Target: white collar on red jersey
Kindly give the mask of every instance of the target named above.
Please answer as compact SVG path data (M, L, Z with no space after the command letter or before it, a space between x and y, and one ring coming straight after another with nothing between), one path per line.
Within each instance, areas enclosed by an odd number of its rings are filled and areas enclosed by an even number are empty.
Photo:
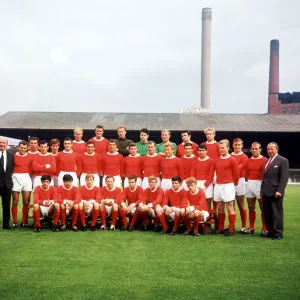
M69 154L73 153L73 150L68 151L64 150L63 151L64 153Z
M181 191L182 189L182 187L181 187L176 191L172 188L170 188L174 191L173 192L177 193Z
M135 156L133 156L130 154L127 156L130 157L135 158L140 156L141 155L137 153Z
M205 161L209 159L209 156L207 156L203 159L202 160L199 156L198 160L201 161Z
M41 156L49 156L51 154L47 152L48 153L42 154L40 151L38 155Z
M264 157L261 155L258 156L260 157L256 157L256 158L252 156L251 159L260 159Z
M18 152L14 153L18 156L23 157L27 156L27 153L26 153L23 155L22 155Z
M157 190L158 186L157 184L155 188L156 189L151 190L150 186L149 188L150 192L155 192Z
M96 154L94 151L92 154L90 154L86 152L83 153L88 156L92 156Z
M221 159L227 159L231 157L231 155L229 153L228 155L224 157L225 156L220 156Z
M147 152L147 156L150 157L154 157L158 155L159 154L155 153L153 155L149 155Z
M199 191L201 189L197 188L196 191L196 193L191 193L193 192L189 191L191 195L196 195Z
M131 192L135 192L138 186L137 183L135 187L133 190L129 187L131 186L128 186L129 191Z
M57 156L59 152L57 153L52 153L51 151L50 155L55 156Z
M89 188L85 185L84 185L87 190L91 190L96 186L94 185L90 188Z
M236 156L240 155L245 154L241 151L238 153L231 152L233 153L230 154Z
M174 156L168 157L164 157L167 159L173 159L177 157L173 155Z
M183 142L180 144L185 145L187 143L195 144L193 143L195 142L190 141L185 143Z
M100 142L101 141L105 138L103 137L102 137L99 139L96 138L96 137L92 138L96 141Z
M35 152L33 152L29 150L29 151L26 152L29 154L35 155L40 153L39 152L38 150Z
M108 190L106 191L114 191L116 188L116 186L112 186L114 187L110 190L110 188L109 190L107 186L104 187Z
M68 189L63 185L62 184L62 188L68 191L70 191L71 190L73 186L72 186Z
M205 143L208 144L213 144L218 142L214 140L215 141L211 142L206 141Z
M195 157L195 155L193 154L189 157L188 158L185 154L183 157L187 159L190 159Z
M120 153L117 152L113 153L107 152L108 155L118 155Z
M80 141L73 140L73 143L80 144L82 144L86 142L82 140Z

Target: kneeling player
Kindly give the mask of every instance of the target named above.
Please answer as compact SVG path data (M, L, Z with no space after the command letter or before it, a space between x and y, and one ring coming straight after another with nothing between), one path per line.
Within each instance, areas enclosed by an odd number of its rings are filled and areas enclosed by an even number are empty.
M63 177L63 184L57 188L57 200L60 204L60 210L61 228L62 232L66 230L66 216L72 214L72 231L78 231L76 224L77 224L79 204L80 200L79 199L79 191L77 187L73 186L73 177L69 174L65 174ZM58 218L54 218L54 227L58 231L57 227L58 223Z
M149 221L149 218L156 218L155 209L156 211L157 206L162 209L161 207L164 194L162 188L158 186L156 176L151 175L148 179L149 185L149 187L144 190L144 194L143 198L145 198L139 204L139 212L143 220L144 226L144 230L147 230ZM162 233L166 233L167 231L167 226L166 222L162 213L161 214L159 218L158 218L161 223L162 224L164 229L163 229Z
M172 178L172 188L166 191L163 200L163 212L167 221L171 222L174 221L174 226L172 231L169 235L175 235L177 232L181 218L180 216L183 215L188 204L186 195L186 191L182 187L182 181L180 177L176 176ZM161 215L161 209L157 210L157 215Z
M186 210L185 215L183 219L187 229L184 233L184 235L188 235L193 232L193 236L199 236L198 227L199 229L199 223L205 222L209 216L208 210L205 193L202 189L197 187L197 182L196 178L192 177L186 180L187 185L189 189L187 193L187 197L190 205ZM193 229L190 223L192 219L194 223Z
M54 213L54 218L58 218L60 213L60 205L57 201L55 204L56 198L57 200L56 193L56 189L54 186L50 186L51 179L51 175L43 175L41 178L41 185L35 187L34 192L34 205L33 209L34 227L34 232L40 232L41 227L40 220L40 214L45 217L52 216ZM56 231L54 226L53 231Z
M137 209L138 204L143 200L143 191L142 187L138 186L137 183L137 177L134 175L129 175L128 178L128 182L129 186L124 189L121 195L121 203L119 209L119 213L122 224L121 231L126 230L128 225L127 218L126 220L126 215L127 215L132 218L128 230L133 232L135 224L139 217L139 213ZM127 199L127 204L126 202Z
M110 228L111 231L115 230L115 227L118 216L118 210L120 202L121 194L121 190L120 188L115 186L115 180L114 176L110 176L108 175L105 179L105 186L104 186L100 189L101 191L101 201L98 202L100 203L95 203L94 207L96 211L100 209L100 213L102 224L100 230L105 230L107 229L106 224L107 224L106 219L107 216L112 216L112 220Z
M87 174L85 178L85 180L86 184L84 186L80 186L79 189L79 212L81 224L82 225L81 229L82 231L86 231L87 230L86 221L86 217L88 217L92 216L92 221L91 230L95 230L96 223L99 212L99 209L97 214L95 216L95 212L93 210L94 204L97 200L99 202L101 198L101 195L100 188L94 185L94 178L93 174Z

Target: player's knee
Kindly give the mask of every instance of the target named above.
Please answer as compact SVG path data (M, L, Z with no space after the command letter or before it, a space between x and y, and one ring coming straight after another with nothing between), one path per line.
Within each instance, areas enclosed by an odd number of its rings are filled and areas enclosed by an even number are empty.
M200 211L199 210L195 210L194 212L194 216L199 216L200 215Z
M66 209L66 205L65 204L61 204L61 209Z
M79 206L78 204L75 204L73 207L74 210L78 210Z
M100 206L99 203L95 202L94 205L94 209L99 210Z
M118 210L118 206L115 202L112 206L112 208L115 212L116 211Z
M38 211L40 207L39 204L34 204L33 210L36 211Z
M59 203L55 203L54 206L55 211L56 210L60 210L60 206Z
M79 206L79 210L83 210L83 204L81 203L77 206Z

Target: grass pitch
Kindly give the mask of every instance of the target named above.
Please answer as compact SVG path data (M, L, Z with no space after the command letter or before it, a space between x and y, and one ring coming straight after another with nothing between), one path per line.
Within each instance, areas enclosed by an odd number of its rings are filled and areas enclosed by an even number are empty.
M81 232L75 233L70 231L54 233L44 228L38 235L28 228L20 228L9 231L0 229L0 299L152 299L300 299L300 186L289 186L284 202L285 214L285 226L284 239L280 241L259 238L261 219L257 218L256 225L257 233L253 235L244 235L237 233L230 238L219 235L207 235L196 238L189 236L162 236L158 233L137 231L131 232ZM240 228L239 216L238 219L236 229Z

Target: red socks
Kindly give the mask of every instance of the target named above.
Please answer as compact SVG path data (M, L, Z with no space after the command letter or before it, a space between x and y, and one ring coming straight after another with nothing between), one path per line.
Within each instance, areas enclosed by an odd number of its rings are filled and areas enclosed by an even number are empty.
M192 228L190 224L190 219L186 216L184 216L183 220L186 227L188 231L192 231Z
M147 226L149 222L148 217L148 212L147 211L144 211L140 212L140 215L143 221L144 226Z
M36 226L41 227L40 220L40 211L38 210L33 212L34 224L34 228L38 227Z
M66 225L66 209L61 209L60 212L61 225L64 226Z
M17 217L18 211L18 207L16 207L12 206L11 209L12 216L13 218L13 222L16 223L17 223Z
M22 223L28 223L28 217L29 207L27 206L23 206L22 209Z
M116 225L116 223L118 215L118 211L116 211L112 210L112 221L111 225L114 226Z
M228 219L229 217L229 231L234 232L235 223L236 219L236 214L229 214Z
M76 211L74 208L72 211L72 227L75 226L76 226L78 218L78 216L79 212L77 208Z
M179 216L175 216L174 224L173 231L177 231L179 226L181 217Z
M242 227L246 228L247 224L247 210L245 209L240 211L240 215L242 223Z
M60 211L56 210L55 209L54 214L53 224L57 226L58 224L59 217L60 215Z
M219 230L224 231L225 215L225 213L218 213L218 226Z
M85 210L80 210L79 213L80 218L81 222L82 227L83 226L86 226L86 217Z
M134 227L139 217L139 212L138 213L137 209L133 215L133 217L131 221L130 226Z
M165 230L169 229L168 228L168 226L166 222L163 214L161 214L161 215L157 217Z
M194 232L198 232L199 225L200 219L200 215L196 216L194 216Z
M99 209L95 210L97 209L93 209L92 214L92 221L91 226L96 226L97 221L99 213Z
M256 211L249 211L249 215L250 229L253 230L254 230L255 226L256 215Z
M122 225L122 226L126 226L127 228L128 224L126 217L126 214L124 210L122 209L120 209L119 212Z

